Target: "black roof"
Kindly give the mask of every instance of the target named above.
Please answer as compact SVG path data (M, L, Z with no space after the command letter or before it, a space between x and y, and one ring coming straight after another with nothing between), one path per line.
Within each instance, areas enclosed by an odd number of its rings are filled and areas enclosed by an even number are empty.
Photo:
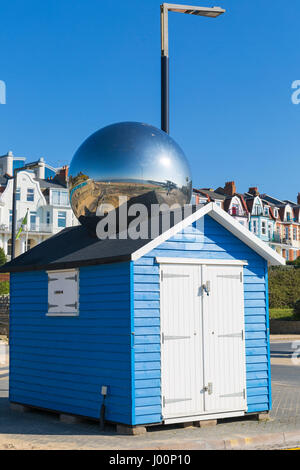
M131 238L121 239L100 239L96 236L95 231L89 230L86 226L80 225L73 227L67 228L2 266L1 265L0 272L21 272L28 271L72 268L76 267L111 263L131 260L131 254L164 232L162 213L147 220L148 238L140 239L135 240ZM170 228L175 225L178 219L174 215L178 215L177 211L170 213ZM152 237L151 235L153 223L156 223L157 233ZM190 206L192 214L201 207L199 206Z

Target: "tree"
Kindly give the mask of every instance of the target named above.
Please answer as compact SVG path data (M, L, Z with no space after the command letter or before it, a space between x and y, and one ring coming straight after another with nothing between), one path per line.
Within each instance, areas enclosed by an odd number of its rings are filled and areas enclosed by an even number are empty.
M0 248L0 266L4 265L7 261L7 259L4 251L3 248Z

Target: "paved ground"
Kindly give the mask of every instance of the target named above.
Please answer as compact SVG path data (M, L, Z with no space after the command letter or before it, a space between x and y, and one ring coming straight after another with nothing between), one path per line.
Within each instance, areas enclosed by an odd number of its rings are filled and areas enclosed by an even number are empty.
M273 408L271 414L272 419L283 420L290 423L298 425L300 413L300 361L295 353L300 345L300 341L299 340L289 341L284 340L278 341L272 341L271 346L272 378L273 394ZM294 361L298 363L299 365L294 365ZM295 356L293 361L292 362L293 356Z
M294 446L300 443L300 366L292 365L290 356L294 352L291 341L283 340L272 343L271 349L272 361L273 396L273 410L271 414L271 420L267 422L259 422L251 420L225 420L214 427L202 429L192 427L183 429L175 426L157 427L152 428L145 436L123 436L116 434L113 427L108 427L102 433L96 423L84 422L77 424L69 424L61 423L56 415L40 412L22 413L10 410L7 397L8 389L8 364L0 364L0 449L154 449L159 449L244 448L275 448L287 445ZM281 365L281 359L285 359L286 363Z

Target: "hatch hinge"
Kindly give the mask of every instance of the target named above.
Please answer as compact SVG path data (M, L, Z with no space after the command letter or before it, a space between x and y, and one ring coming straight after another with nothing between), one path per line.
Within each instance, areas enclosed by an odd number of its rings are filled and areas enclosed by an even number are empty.
M65 279L68 280L73 280L77 282L77 274L73 275L75 276L66 277Z
M50 308L54 308L59 306L57 305L56 305L48 303L48 311Z
M72 304L65 304L65 307L75 307L73 308L77 309L77 302L76 302Z

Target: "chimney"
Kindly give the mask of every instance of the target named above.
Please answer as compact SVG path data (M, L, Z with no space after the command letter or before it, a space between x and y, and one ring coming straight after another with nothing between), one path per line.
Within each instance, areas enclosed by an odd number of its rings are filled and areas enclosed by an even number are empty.
M226 182L225 185L224 190L225 194L229 196L233 196L236 192L236 186L234 181L230 181L232 182Z
M249 193L255 196L259 196L259 194L258 187L250 187L248 191Z
M61 181L66 184L67 184L68 180L68 167L69 166L65 165L59 171L57 175L57 176L59 179Z
M298 193L297 200L297 204L300 205L300 193Z

